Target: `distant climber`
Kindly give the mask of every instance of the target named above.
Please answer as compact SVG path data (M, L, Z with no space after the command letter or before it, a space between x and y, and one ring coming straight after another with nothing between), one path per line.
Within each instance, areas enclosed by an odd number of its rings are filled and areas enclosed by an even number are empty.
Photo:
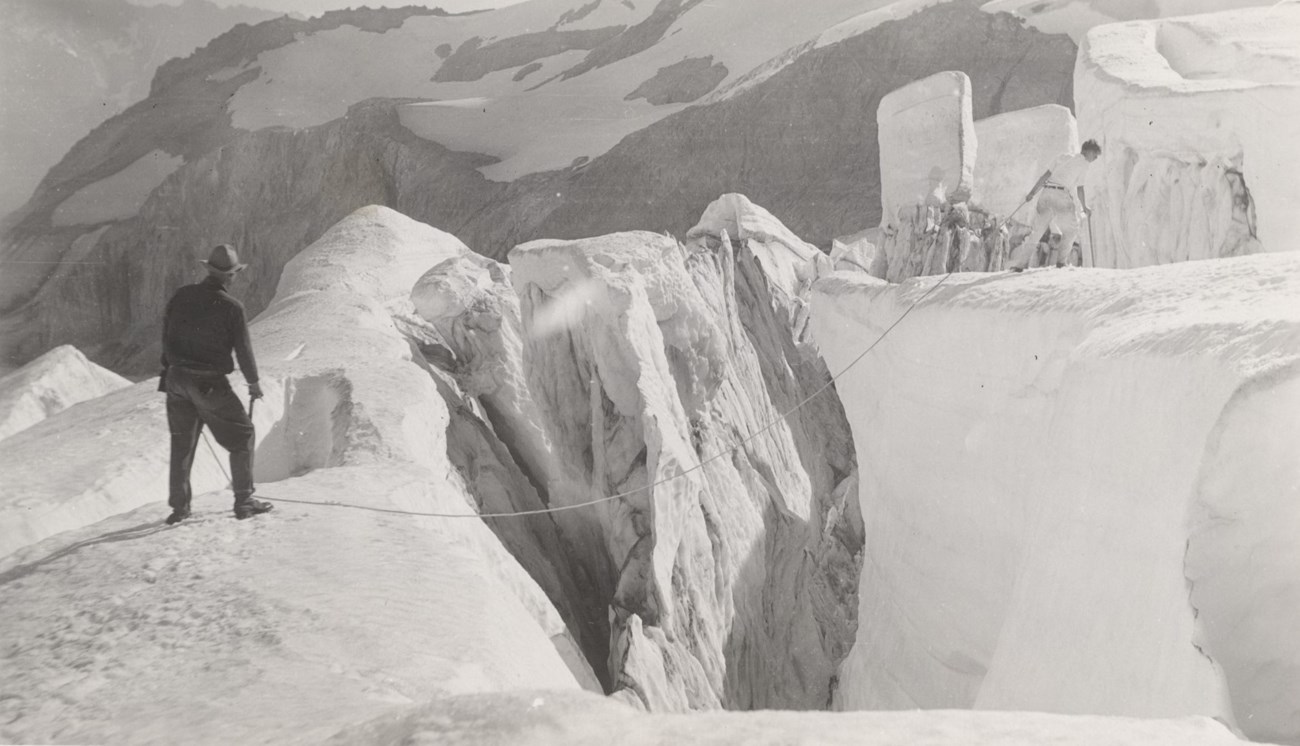
M1096 141L1091 139L1083 143L1080 154L1062 154L1039 178L1026 197L1026 204L1041 192L1036 204L1036 214L1029 233L1012 252L1009 269L1016 272L1022 271L1029 265L1042 234L1054 223L1061 231L1059 247L1054 258L1057 267L1063 267L1068 260L1068 252L1072 249L1081 227L1081 216L1090 214L1084 192L1083 182L1088 166L1101 154L1101 148Z
M162 369L158 391L167 392L166 408L171 444L168 524L175 524L190 516L192 499L190 474L203 426L207 425L220 445L229 452L235 517L241 519L272 510L272 504L254 499L253 470L254 428L250 416L232 389L226 375L233 372L232 350L247 383L251 400L263 397L242 304L227 292L232 281L247 265L240 263L235 249L227 243L215 247L206 261L207 276L203 281L180 288L167 303L163 324Z

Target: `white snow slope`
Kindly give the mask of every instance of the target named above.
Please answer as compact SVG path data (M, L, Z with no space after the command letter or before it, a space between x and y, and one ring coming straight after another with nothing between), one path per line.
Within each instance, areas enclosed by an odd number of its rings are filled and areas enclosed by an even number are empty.
M75 348L65 345L53 349L24 366L0 378L0 441L40 421L73 405L130 385L129 380L89 361Z
M1042 271L1013 276L954 275L920 304L868 355L838 378L837 387L853 428L862 480L860 495L866 534L857 643L842 669L838 705L845 709L963 707L1160 717L1200 714L1235 722L1248 736L1300 744L1300 639L1293 634L1300 607L1300 303L1300 255L1270 255L1131 270ZM838 273L814 286L812 328L832 371L840 371L940 279L931 277L891 286L867 276Z
M1074 89L1080 139L1095 138L1103 145L1103 154L1088 175L1097 266L1129 267L1258 252L1295 251L1294 212L1300 201L1300 149L1293 134L1300 112L1300 2L1282 2L1264 8L1101 26L1089 32L1076 61Z
M423 518L400 511L473 514L465 486L446 458L447 405L391 319L389 305L402 302L424 270L467 249L453 237L376 206L359 210L294 259L283 272L276 300L252 327L267 397L258 407L260 491L282 502L273 514L238 523L229 511L229 493L204 495L224 478L209 462L196 485L195 518L165 529L166 428L155 381L148 381L55 416L3 442L0 496L0 574L4 696L0 698L0 742L318 742L345 725L377 716L393 706L448 695L521 688L579 688L556 646L569 647L563 625L547 598L480 520Z

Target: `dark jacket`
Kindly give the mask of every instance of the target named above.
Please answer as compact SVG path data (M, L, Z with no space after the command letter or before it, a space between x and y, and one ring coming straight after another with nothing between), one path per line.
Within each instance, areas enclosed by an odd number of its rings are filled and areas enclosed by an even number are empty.
M180 288L167 304L163 326L162 361L164 382L168 367L177 366L193 371L226 374L233 372L232 350L247 383L258 382L258 374L247 327L244 306L226 291L220 281L210 277L200 282Z

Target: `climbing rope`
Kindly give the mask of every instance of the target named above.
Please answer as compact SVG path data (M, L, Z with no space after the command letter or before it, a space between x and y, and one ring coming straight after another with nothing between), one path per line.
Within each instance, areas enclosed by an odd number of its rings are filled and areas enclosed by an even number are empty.
M606 496L572 504L544 508L492 513L455 513L407 511L373 507L333 501L309 501L259 495L269 501L359 509L383 513L442 518L504 518L548 514L588 507L612 501L654 488L686 476L723 457L736 451L749 442L797 412L829 388L876 347L923 301L952 276L954 271L950 271L909 305L871 344L824 384L787 411L772 419L760 428L732 446L709 457L690 468L652 483ZM208 445L215 458L216 454L209 441Z

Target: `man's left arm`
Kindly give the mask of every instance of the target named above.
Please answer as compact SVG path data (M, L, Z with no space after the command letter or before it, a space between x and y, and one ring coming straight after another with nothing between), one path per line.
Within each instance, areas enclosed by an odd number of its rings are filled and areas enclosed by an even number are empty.
M167 333L168 325L172 312L172 301L169 301L165 307L164 316L162 327L162 343L160 355L160 369L159 382L157 390L160 392L167 392L166 379L169 366L166 349L168 335Z

